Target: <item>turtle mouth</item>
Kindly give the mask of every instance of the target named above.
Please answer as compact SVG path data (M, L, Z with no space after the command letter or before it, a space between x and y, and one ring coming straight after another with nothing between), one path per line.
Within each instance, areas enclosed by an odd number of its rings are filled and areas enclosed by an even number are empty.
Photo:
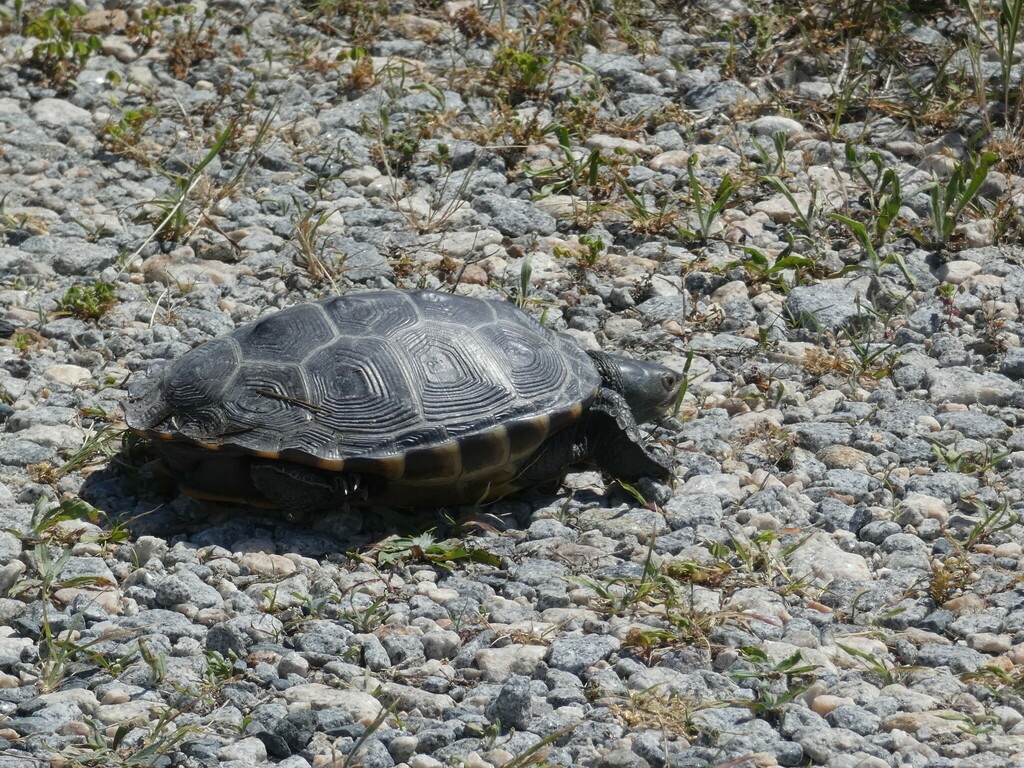
M662 403L662 408L667 408L674 405L679 396L683 383L683 375L674 371L665 371L661 377L661 385L664 389L665 394Z

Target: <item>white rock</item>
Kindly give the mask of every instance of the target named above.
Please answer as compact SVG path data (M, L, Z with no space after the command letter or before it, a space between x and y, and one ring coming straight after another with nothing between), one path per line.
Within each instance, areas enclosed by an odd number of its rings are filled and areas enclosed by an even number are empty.
M294 562L285 556L260 552L250 552L241 556L238 561L240 565L246 568L253 574L279 576L284 577L289 576L295 572L296 566Z
M363 167L351 168L346 170L341 173L341 180L350 186L365 186L382 176L381 172L376 168L372 166L361 166Z
M949 514L946 502L938 498L922 493L913 492L908 494L901 503L901 508L917 513L926 518L931 518L937 520L944 525L948 522Z
M512 674L518 674L531 677L546 656L547 648L543 645L533 645L512 644L499 648L487 648L477 651L475 659L485 681L500 682L505 680Z
M56 601L66 606L71 604L77 597L81 596L87 599L89 603L101 608L110 615L117 615L121 613L123 608L119 591L115 587L104 588L66 587L54 591L53 596Z
M996 546L993 555L1000 558L1004 557L1015 558L1019 558L1024 550L1020 544L1016 542L1007 542Z
M222 747L218 752L218 757L223 761L239 761L249 764L261 763L267 759L267 752L266 747L260 739L255 737L249 737Z
M129 83L144 87L153 85L156 81L152 71L148 65L144 64L134 64L126 68L126 78Z
M815 697L810 704L810 709L823 717L840 706L851 705L855 703L852 698L826 694Z
M1008 731L1023 721L1024 717L1021 713L1009 706L997 706L992 709L992 715L999 719L1000 723L1005 731Z
M659 171L663 168L686 168L693 152L686 150L671 150L657 155L648 163L648 167L655 171Z
M596 149L611 155L617 151L644 156L653 155L659 148L646 145L636 141L602 134L596 134L587 138L585 142L586 148L592 150Z
M973 248L991 245L995 243L998 231L995 222L987 217L959 224L954 230L954 234L962 236L966 247Z
M131 63L137 59L138 55L133 47L127 38L119 35L108 35L103 38L102 43L102 51L105 55L112 56L122 63Z
M41 694L38 698L48 706L63 702L70 702L77 706L84 714L93 714L99 706L99 702L96 697L95 693L87 689L69 689L57 691L51 693Z
M131 700L131 697L128 691L122 688L111 688L103 695L102 703L106 705L123 704Z
M0 637L0 656L11 657L15 658L19 657L23 649L33 644L31 640L27 638L13 637Z
M978 372L962 366L954 366L928 370L926 376L926 383L929 389L929 400L935 403L953 402L969 404L1004 405L1019 391L1019 385L1005 376L991 372Z
M369 722L378 715L382 707L379 701L368 693L350 689L340 689L317 683L310 683L289 688L284 691L284 698L290 705L306 705L315 710L334 708L345 710L358 721Z
M750 289L746 281L740 280L736 280L725 283L712 293L711 299L720 304L736 300L747 300Z
M736 476L729 474L708 474L706 475L696 475L687 480L677 492L680 495L695 495L712 494L717 496L724 501L735 501L740 497L741 491L739 480Z
M967 641L968 646L973 649L983 653L1000 654L1007 652L1011 648L1012 642L1011 635L982 632L978 632L968 636Z
M89 122L92 116L90 112L62 99L44 98L34 103L30 109L31 116L38 122L52 126L62 126L72 124L83 124Z
M799 209L799 213L787 197L780 194L771 197L754 205L754 210L765 214L768 218L777 223L788 223L796 219L800 215L805 215L810 205L812 195L808 192L796 191L791 194Z
M938 280L951 284L958 285L982 271L981 265L969 260L953 260L940 265L936 271L935 275Z
M822 531L817 531L809 536L791 555L788 563L791 575L795 580L812 579L818 584L826 585L834 581L866 581L872 578L871 571L863 556L841 550L828 534Z
M887 668L893 668L893 664L889 660L889 651L885 644L878 640L870 637L859 635L850 635L835 638L835 645L823 646L822 650L831 656L837 666L844 669L864 669L870 665L859 653L873 658Z
M497 230L486 228L472 232L465 231L448 233L442 237L431 237L428 244L439 252L455 258L465 258L486 253L502 243L503 237Z
M432 209L428 201L416 195L410 195L399 200L396 205L397 209L407 214L415 220L423 222L429 220L432 214Z
M53 425L37 424L18 432L18 438L28 440L42 446L57 449L78 449L84 441L84 429L71 425Z
M305 574L296 574L288 578L280 581L263 583L253 583L246 588L245 592L257 605L262 610L269 610L272 605L276 611L304 604L304 597L309 591L309 581Z
M278 673L282 678L286 678L290 674L295 674L305 678L308 673L310 665L308 661L298 653L292 652L282 657L278 664L277 669Z
M88 369L79 366L68 364L59 364L48 367L44 373L47 378L54 382L76 386L90 379L92 375Z
M781 116L763 116L753 121L750 125L752 132L758 135L765 136L770 136L777 132L784 132L788 138L801 133L805 130L803 125L799 122L795 120Z
M810 408L816 416L826 415L832 413L838 405L844 401L846 397L841 391L835 390L826 390L806 401L806 406Z
M407 712L418 711L422 716L432 718L440 718L445 711L455 706L454 700L448 694L435 694L414 686L404 685L393 682L386 682L381 689L381 697L391 706L396 707L398 712Z
M21 575L26 570L26 566L19 560L14 560L0 567L0 597L5 596L18 580ZM0 639L0 643L4 642Z
M99 721L107 725L116 725L129 724L144 727L152 720L156 719L164 707L163 703L141 700L134 700L122 704L100 705L96 711L96 716Z

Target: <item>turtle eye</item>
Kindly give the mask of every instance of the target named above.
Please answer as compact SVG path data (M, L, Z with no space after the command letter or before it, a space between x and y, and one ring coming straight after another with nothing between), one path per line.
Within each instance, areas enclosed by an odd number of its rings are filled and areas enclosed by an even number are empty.
M671 391L675 388L679 381L679 375L674 372L667 372L661 375L662 383L666 391Z

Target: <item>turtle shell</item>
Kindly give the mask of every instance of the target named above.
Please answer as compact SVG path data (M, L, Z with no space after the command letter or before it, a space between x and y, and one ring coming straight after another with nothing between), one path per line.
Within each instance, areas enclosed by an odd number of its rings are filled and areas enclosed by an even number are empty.
M457 498L507 483L547 438L577 420L596 396L601 380L588 355L567 338L544 327L511 304L438 292L375 291L352 294L281 310L195 348L132 391L125 414L129 428L169 448L168 455L186 456L192 467L205 455L257 457L296 463L332 471L375 475L399 492L420 486L464 488Z

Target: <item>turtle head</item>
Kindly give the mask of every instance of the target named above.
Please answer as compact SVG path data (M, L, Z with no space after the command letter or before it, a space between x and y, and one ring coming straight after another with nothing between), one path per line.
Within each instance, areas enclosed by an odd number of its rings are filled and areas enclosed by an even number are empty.
M638 423L648 421L665 412L677 399L683 379L682 375L660 364L599 352L588 352L605 385L619 392L627 402Z

